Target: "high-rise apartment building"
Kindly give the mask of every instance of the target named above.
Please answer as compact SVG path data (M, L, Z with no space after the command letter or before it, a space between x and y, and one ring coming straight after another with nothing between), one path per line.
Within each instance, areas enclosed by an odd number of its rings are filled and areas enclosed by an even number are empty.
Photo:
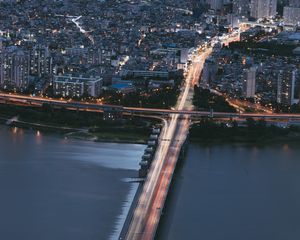
M252 67L246 70L245 71L245 76L243 89L244 91L244 96L247 98L251 98L255 96L256 90L256 71L257 71L256 67Z
M0 87L5 89L9 89L22 90L26 89L28 85L29 75L29 56L22 50L14 46L3 49L0 53Z
M292 73L292 85L291 100L291 104L299 104L300 98L300 70L298 69L294 69Z
M283 70L279 70L278 74L277 85L277 102L281 104L288 105L297 104L299 103L300 93L300 73L298 69L293 65L289 65Z
M289 5L290 6L284 7L284 8L283 19L284 17L285 24L290 25L300 25L300 0L290 0Z
M300 8L300 1L298 0L289 0L289 6L292 7Z
M223 6L223 0L209 0L207 1L210 6L210 8L216 11L221 10Z
M284 11L283 15L285 24L290 25L300 25L300 8L292 7L284 7Z
M239 16L245 16L245 17L249 16L250 12L250 0L233 0L233 13Z
M250 16L254 18L258 19L262 18L275 16L277 12L277 0L251 0L250 9Z
M30 75L41 77L44 76L53 74L52 73L52 60L48 47L40 45L37 45L33 47L30 52Z
M207 59L206 60L204 65L203 72L201 82L201 86L205 88L209 88L210 86L215 80L218 68L216 61L213 59L209 58Z

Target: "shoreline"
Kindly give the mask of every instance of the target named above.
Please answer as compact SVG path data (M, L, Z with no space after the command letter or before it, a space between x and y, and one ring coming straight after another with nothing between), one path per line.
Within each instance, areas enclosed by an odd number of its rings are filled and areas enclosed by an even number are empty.
M8 125L5 123L10 119L6 119L1 117L0 120L0 124L9 128L15 128L13 127L24 129L40 131L47 134L58 134L68 139L80 140L85 141L113 143L134 144L146 144L148 136L144 136L138 139L128 139L125 134L119 133L117 134L113 131L105 132L106 136L101 137L101 132L95 133L90 132L89 129L80 129L68 127L60 126L56 126L44 124L36 123L32 123L21 121L15 121Z
M81 129L63 126L57 126L38 123L32 123L21 121L13 121L9 126L5 123L11 119L0 117L0 124L7 127L11 128L15 127L23 129L29 129L33 130L40 131L47 134L55 133L60 135L68 139L97 142L133 144L147 144L148 135L140 135L135 138L137 136L127 137L132 133L128 132L117 132L112 129L107 131L91 132L89 128L83 128ZM247 136L233 136L229 135L221 136L200 137L190 136L189 138L189 142L194 144L209 145L222 145L237 144L250 145L263 146L267 144L293 143L300 143L300 132L294 132L283 135L277 135L269 137L261 135L259 138L254 139ZM190 134L194 134L193 129Z
M77 112L69 110L59 109L48 109L45 107L41 109L31 108L26 109L18 106L0 105L0 124L12 127L17 127L25 129L32 129L37 131L41 131L45 133L56 133L68 138L98 142L122 143L133 144L146 144L151 133L151 126L158 123L157 119L151 120L147 118L137 118L135 117L119 119L108 121L103 120L103 116L98 114L92 114L88 112Z
M233 136L229 135L220 137L214 137L206 138L206 139L202 137L190 137L189 139L190 143L195 144L199 144L204 146L221 145L238 145L259 146L273 145L284 144L300 144L300 132L295 132L293 133L289 133L285 135L277 135L271 136L263 135L254 139L253 137L243 136Z

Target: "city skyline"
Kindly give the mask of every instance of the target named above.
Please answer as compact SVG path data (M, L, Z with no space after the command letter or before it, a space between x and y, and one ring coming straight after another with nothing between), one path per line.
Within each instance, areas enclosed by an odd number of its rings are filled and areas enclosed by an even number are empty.
M0 0L0 156L0 180L4 197L0 202L0 211L4 213L0 220L0 238L9 240L26 239L38 240L57 239L116 239L139 240L196 238L213 239L259 239L279 239L284 235L296 240L300 235L297 220L289 215L294 208L297 213L299 195L292 181L298 177L297 148L300 138L300 1L254 0L171 0L159 1L67 0L63 1L37 0ZM287 194L293 199L290 205L284 199Z

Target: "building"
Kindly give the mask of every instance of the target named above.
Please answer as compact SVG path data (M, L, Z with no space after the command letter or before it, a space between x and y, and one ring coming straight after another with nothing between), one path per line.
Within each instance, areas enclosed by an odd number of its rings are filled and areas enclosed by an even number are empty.
M293 50L293 54L298 55L300 55L300 47L298 47Z
M83 77L82 75L78 76L68 75L56 75L58 76L54 76L53 85L53 87L54 95L58 96L67 97L71 97L71 98L75 97L79 98L85 96L97 97L101 94L103 79L99 77Z
M189 49L185 48L181 49L180 50L180 63L182 64L186 64L188 61L189 53Z
M277 103L285 105L291 105L295 103L295 99L299 97L299 74L297 70L296 70L294 66L288 66L283 70L279 70L278 74L277 87Z
M240 23L239 18L239 16L235 14L227 14L227 21L230 27L233 28L238 28Z
M210 8L216 11L218 11L222 9L223 5L223 0L208 0L208 5L209 3Z
M292 85L291 100L291 104L299 104L300 100L300 71L299 69L295 69L292 74Z
M245 75L243 87L244 95L247 98L251 98L255 97L256 89L256 67L252 67L249 69L245 70L245 72L244 77Z
M250 9L250 0L233 0L233 13L239 16L243 16L248 17L250 13L249 11Z
M289 0L289 6L292 7L296 8L300 8L300 1L298 0Z
M120 74L123 76L134 78L157 78L168 79L170 74L170 72L166 71L151 71L135 70L131 70L127 71L128 70L124 71Z
M251 0L250 9L250 16L256 19L266 18L275 16L277 12L277 0Z
M284 7L284 11L283 15L285 24L290 25L300 25L300 7Z
M211 58L208 58L205 62L204 66L203 71L201 82L202 87L207 88L209 88L211 85L215 80L218 68L217 64L215 60Z
M33 47L30 52L30 75L36 76L40 77L50 75L52 74L52 60L48 47L40 45L37 45Z
M98 48L89 48L87 53L88 59L87 58L87 63L93 65L98 65L102 64L102 50Z
M0 87L4 89L14 90L17 91L21 91L25 90L28 86L29 82L29 57L27 53L15 46L11 46L13 47L3 48L0 52Z

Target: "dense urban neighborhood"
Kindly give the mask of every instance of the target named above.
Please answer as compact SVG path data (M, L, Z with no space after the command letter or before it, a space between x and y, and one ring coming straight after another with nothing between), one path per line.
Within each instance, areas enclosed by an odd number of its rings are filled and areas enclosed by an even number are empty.
M295 183L299 180L299 148L295 148L300 140L300 0L0 0L0 187L1 191L0 208L0 239L12 240L23 239L40 240L55 239L94 240L102 239L125 240L240 239L300 239L298 212L300 196Z

